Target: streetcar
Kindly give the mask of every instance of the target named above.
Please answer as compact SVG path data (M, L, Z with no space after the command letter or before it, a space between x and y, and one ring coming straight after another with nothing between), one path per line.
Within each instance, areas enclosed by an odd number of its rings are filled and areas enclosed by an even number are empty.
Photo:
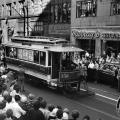
M70 43L66 40L61 38L57 38L41 36L33 36L25 37L19 36L15 36L11 38L11 41L6 42L8 43L3 43L4 48L5 52L5 56L8 69L13 69L11 70L19 71L19 65L21 65L23 66L25 70L25 74L28 75L38 78L41 83L41 81L43 82L47 85L52 88L61 88L68 85L72 87L73 86L77 86L78 84L78 80L80 72L79 68L78 70L77 68L77 64L73 61L75 61L76 57L80 56L80 55L83 51L83 50L74 46L70 45Z

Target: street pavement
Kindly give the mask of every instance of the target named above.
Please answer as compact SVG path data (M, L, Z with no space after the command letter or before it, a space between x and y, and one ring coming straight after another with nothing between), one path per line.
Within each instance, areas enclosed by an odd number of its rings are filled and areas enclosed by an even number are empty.
M78 120L82 120L83 116L85 115L89 115L91 119L92 120L97 120L98 118L102 118L102 120L120 120L116 112L116 101L112 102L112 98L114 99L117 100L119 93L118 94L114 92L112 94L114 95L111 97L112 96L106 96L106 97L110 98L108 99L104 97L106 94L108 92L108 93L111 91L107 91L106 91L107 89L101 85L95 85L91 83L88 83L89 87L89 90L95 91L95 95L87 95L85 91L85 95L73 95L73 97L66 96L56 92L56 91L50 89L43 86L38 86L31 84L26 83L25 86L26 91L28 91L36 95L36 96L40 96L44 98L48 103L49 104L60 105L64 108L66 107L70 109L70 112L75 109L79 110L80 112L80 119ZM104 92L99 91L101 90L105 91ZM99 90L96 90L97 89Z

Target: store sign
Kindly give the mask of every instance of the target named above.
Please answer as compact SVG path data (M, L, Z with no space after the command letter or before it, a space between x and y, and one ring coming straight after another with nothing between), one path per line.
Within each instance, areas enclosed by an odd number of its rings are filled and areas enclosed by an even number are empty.
M95 38L95 32L91 32L81 31L76 30L72 31L72 33L75 38L86 39L91 39Z
M109 40L115 40L120 39L120 33L115 32L117 33L113 32L107 32L101 33L98 31L93 31L95 32L91 31L92 32L86 31L84 31L80 30L82 31L78 30L73 30L72 33L73 36L78 39L94 39L99 38Z
M102 36L102 38L107 39L120 39L120 34L118 33L103 33Z
M69 36L70 32L70 25L68 24L61 24L57 25L49 25L49 34L64 34L64 35L68 34Z

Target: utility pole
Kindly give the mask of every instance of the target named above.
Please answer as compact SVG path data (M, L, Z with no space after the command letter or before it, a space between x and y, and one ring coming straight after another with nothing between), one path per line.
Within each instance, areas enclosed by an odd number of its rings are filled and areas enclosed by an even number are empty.
M29 24L28 11L28 0L27 2L26 10L27 12L27 36L29 36Z
M24 37L26 32L25 31L26 27L25 22L26 24L26 19L25 8L23 4L23 8L24 20Z

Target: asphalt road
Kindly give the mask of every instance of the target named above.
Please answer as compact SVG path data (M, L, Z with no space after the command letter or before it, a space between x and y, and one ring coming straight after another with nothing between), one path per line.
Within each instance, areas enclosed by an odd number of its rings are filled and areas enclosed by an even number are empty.
M92 95L93 96L84 95L73 95L73 97L69 97L56 92L43 86L42 87L31 84L25 83L25 87L26 91L30 92L36 95L36 97L39 96L43 97L47 102L49 104L60 105L64 108L68 107L67 108L71 111L70 112L75 109L79 110L80 114L80 119L78 120L82 120L83 116L88 115L90 116L91 120L97 120L98 118L102 118L102 120L120 120L120 119L116 113L116 110L115 105L109 103L104 102L104 99L100 98L99 100L96 96Z

